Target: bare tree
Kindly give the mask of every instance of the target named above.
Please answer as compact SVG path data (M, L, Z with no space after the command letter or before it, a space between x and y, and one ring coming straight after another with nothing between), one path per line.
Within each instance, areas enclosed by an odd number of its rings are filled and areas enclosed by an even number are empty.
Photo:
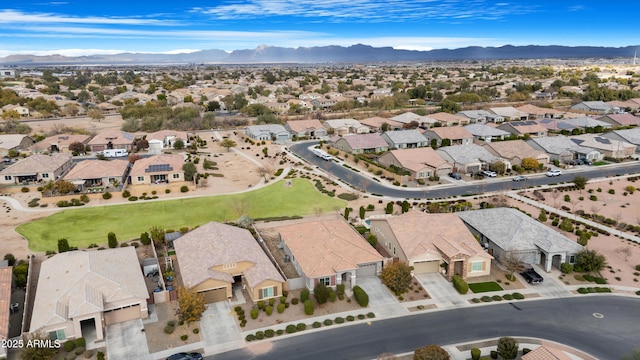
M632 255L632 250L630 246L628 245L621 247L616 249L615 251L623 258L625 262L627 262L629 257Z
M258 171L259 175L263 177L266 183L267 181L268 183L268 178L270 174L270 170L266 167L264 166L262 166L258 168Z
M247 213L251 208L251 203L245 198L241 198L236 201L232 203L232 207L237 217L241 217L243 215L247 215Z
M520 257L517 256L512 254L508 254L501 262L506 269L509 273L511 279L515 280L513 274L517 272L522 272L525 268L522 261Z
M560 192L556 189L554 189L551 194L552 197L554 202L554 207L557 208L558 208L559 199L560 195Z
M570 201L572 212L574 216L574 220L577 220L576 207L579 202L580 202L578 199L572 198L571 197Z

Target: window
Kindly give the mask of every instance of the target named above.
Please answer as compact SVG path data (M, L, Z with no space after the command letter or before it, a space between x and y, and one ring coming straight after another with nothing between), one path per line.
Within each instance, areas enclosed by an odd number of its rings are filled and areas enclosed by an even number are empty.
M261 299L266 298L270 298L276 296L278 296L277 291L277 287L273 286L274 287L269 287L260 289L259 294L259 298Z
M180 178L180 174L174 174L172 175L173 179L179 179Z
M393 250L393 255L396 255L396 248L394 245Z
M43 173L42 176L42 178L49 178L49 174L47 173Z
M10 181L12 178L12 176L6 175L5 174L4 178L6 181Z
M320 278L318 279L318 283L321 283L325 285L326 286L330 286L331 284L331 278L329 277L323 277L325 278Z
M50 338L53 340L62 340L66 339L65 332L64 328L59 330L56 330L49 333Z
M574 255L570 255L569 258L569 262L570 264L574 264L575 262L575 257Z
M144 176L138 176L137 179L139 181L144 181Z
M472 262L471 271L482 271L484 266L484 262Z
M236 263L231 263L227 264L223 264L223 270L227 270L236 268Z

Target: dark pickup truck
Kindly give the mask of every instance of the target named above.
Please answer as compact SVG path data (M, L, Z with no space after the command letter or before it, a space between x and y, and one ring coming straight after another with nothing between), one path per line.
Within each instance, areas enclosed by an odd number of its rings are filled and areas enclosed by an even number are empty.
M535 284L542 283L544 279L541 275L536 272L533 268L530 268L520 273L529 284Z

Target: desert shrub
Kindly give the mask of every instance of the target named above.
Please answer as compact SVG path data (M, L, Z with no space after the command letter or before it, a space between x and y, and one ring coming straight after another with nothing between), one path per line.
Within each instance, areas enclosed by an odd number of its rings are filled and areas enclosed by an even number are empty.
M283 313L286 307L287 306L283 303L281 303L277 305L277 312L279 313Z
M490 302L494 300L489 296L483 296L482 298L481 296L481 301L486 302Z
M355 317L351 315L348 315L346 318L347 321L354 321L355 319Z
M502 299L509 300L513 300L513 295L509 294L506 294L502 296L504 298Z
M369 318L375 318L375 314L372 312L370 312L365 315Z
M573 272L573 264L567 263L562 263L561 266L561 272L564 274L569 274Z
M454 275L453 278L453 285L457 291L461 294L465 294L468 292L469 288L468 284L464 280L460 275Z
M345 321L346 320L342 317L339 317L335 318L335 323L340 324L344 323Z
M316 321L312 324L313 329L314 328L318 328L322 326L322 324L320 322Z
M268 329L264 331L264 336L268 338L272 338L275 334L275 331L271 329Z
M357 286L354 286L352 290L353 290L354 296L357 302L361 307L365 307L368 306L369 300L369 298L366 292L360 286L356 285Z
M180 191L180 192L185 193L189 191L188 186L185 185L181 186Z
M195 328L192 330L193 334L199 334L200 331L199 328Z
M181 335L181 337L180 337L182 341L186 341L188 339L188 335L184 334L185 335Z
M345 285L343 284L338 284L336 287L336 292L339 296L340 295L344 294L345 290ZM639 267L640 267L640 265L636 266ZM636 269L639 270L640 270L640 269Z
M326 303L329 298L329 289L324 283L320 282L314 287L314 296L318 304L322 304Z
M337 299L337 295L335 291L330 291L329 294L329 301L331 302L335 302Z
M265 307L265 311L268 316L271 316L273 312L273 307L270 305Z
M21 190L22 193L27 193L31 190L27 187L22 187Z
M250 314L252 319L256 320L259 314L259 309L254 308L253 310L252 308Z
M257 303L258 309L263 310L265 306L265 302L263 300L259 300Z
M471 354L472 360L479 360L481 355L481 350L478 348L472 348L471 350Z
M304 303L305 302L310 299L310 291L307 289L303 289L300 294L300 302Z
M299 299L297 298L293 298L291 302L293 305L297 305L299 301Z
M174 332L175 328L176 327L168 325L164 327L164 332L167 334L172 334Z
M275 298L270 298L268 301L269 305L272 306L275 304Z
M325 319L323 322L323 323L325 326L329 326L333 324L333 320L329 319Z
M297 331L301 331L306 330L306 324L304 323L298 323L296 326Z
M609 189L608 192L610 194L615 194L615 190L613 189Z
M79 347L86 347L86 339L82 337L77 339L76 340L76 346Z
M124 190L122 193L122 197L125 198L129 198L131 195L129 191L128 190Z
M313 302L309 299L304 302L304 311L306 315L313 315L314 311L314 306Z
M525 298L523 294L517 292L512 294L513 298L517 300L523 300Z
M296 326L292 324L291 325L287 325L285 331L289 334L295 333L297 330Z
M105 358L105 356L103 352L99 351L98 351L96 355L97 356L97 360L104 360Z
M245 338L245 340L249 342L255 340L256 338L254 334L248 334Z

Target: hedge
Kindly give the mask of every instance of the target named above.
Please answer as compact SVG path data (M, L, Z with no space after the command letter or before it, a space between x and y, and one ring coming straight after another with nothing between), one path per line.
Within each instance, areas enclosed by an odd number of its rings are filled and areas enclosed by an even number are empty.
M353 287L353 293L357 303L362 307L367 307L369 302L369 298L366 292L362 288L357 285Z
M469 287L466 281L459 275L454 275L453 278L453 285L457 291L461 294L465 294L469 291Z

